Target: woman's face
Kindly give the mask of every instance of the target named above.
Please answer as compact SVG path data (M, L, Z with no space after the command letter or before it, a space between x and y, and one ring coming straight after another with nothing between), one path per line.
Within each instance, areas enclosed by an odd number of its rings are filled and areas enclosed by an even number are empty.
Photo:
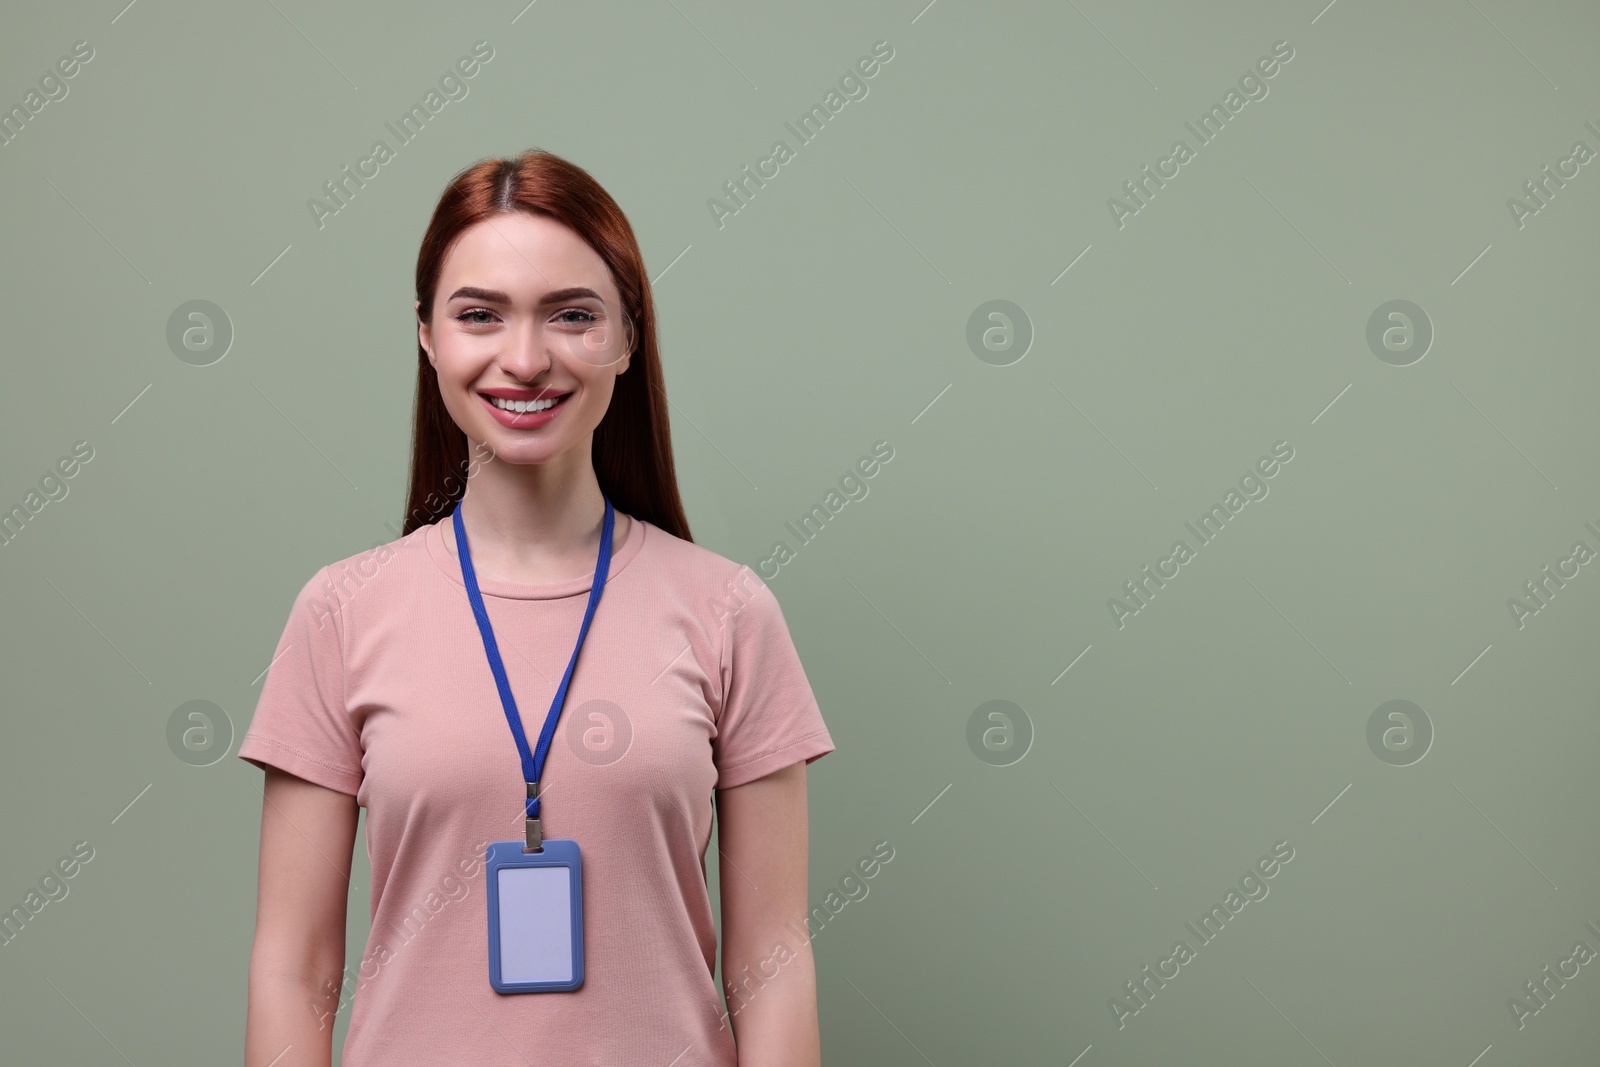
M579 447L586 461L592 433L608 409L616 377L628 367L632 341L625 334L620 297L605 262L576 233L550 218L519 212L495 215L464 230L446 255L436 292L431 324L419 322L418 338L434 368L445 407L470 441L486 444L499 460L520 464L543 463Z

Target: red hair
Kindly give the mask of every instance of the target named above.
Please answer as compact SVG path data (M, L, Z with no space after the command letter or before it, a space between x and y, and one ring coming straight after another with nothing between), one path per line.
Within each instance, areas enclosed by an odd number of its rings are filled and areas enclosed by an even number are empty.
M419 321L431 324L434 298L446 253L462 230L495 215L522 212L548 217L568 227L589 244L607 265L621 297L625 322L630 325L633 348L629 369L617 377L609 407L595 431L591 457L600 488L615 508L692 542L676 481L649 281L635 235L620 207L587 171L549 152L532 148L516 157L484 159L457 174L443 192L422 240L415 271ZM412 455L404 535L449 514L465 492L467 473L477 462L469 459L467 438L444 405L435 373L419 340Z

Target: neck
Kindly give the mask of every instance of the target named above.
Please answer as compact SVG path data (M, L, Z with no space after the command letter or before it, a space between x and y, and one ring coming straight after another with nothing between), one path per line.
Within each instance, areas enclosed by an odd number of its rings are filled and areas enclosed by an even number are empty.
M500 459L482 466L472 476L461 502L462 519L466 525L475 569L483 576L533 584L573 577L593 570L603 528L604 500L590 457L590 448L575 448L543 464L513 464ZM625 540L629 521L618 512L613 528L613 554ZM447 546L457 555L452 520L440 523Z

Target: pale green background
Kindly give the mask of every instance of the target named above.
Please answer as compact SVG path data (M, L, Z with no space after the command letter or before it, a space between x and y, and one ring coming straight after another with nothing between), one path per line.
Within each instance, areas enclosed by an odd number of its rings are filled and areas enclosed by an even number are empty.
M1115 3L539 4L181 4L117 1L9 12L0 42L0 104L9 107L80 38L97 54L0 156L6 365L0 502L9 508L80 438L96 456L0 557L6 623L1 904L10 907L79 838L98 854L0 956L4 1063L222 1064L241 1055L262 775L232 755L195 769L168 750L166 720L186 700L216 701L242 735L294 593L319 566L391 538L402 509L414 360L411 280L420 232L446 180L475 159L543 146L588 168L622 204L638 234L655 287L682 492L698 542L751 565L879 439L896 449L870 489L772 581L839 750L810 768L813 902L881 839L897 856L815 941L825 1063L1428 1065L1590 1063L1600 1049L1600 966L1590 965L1519 1032L1506 1001L1600 921L1596 701L1600 568L1589 566L1519 631L1505 602L1600 522L1592 309L1599 168L1592 163L1519 231L1505 201L1600 123L1599 12L1580 3ZM1270 488L1120 631L1105 604L1280 439L1296 450ZM320 232L305 203L481 38L496 58ZM705 204L880 39L896 50L870 86L720 231ZM1124 1030L1106 1004L1279 839L1296 857ZM1296 57L1125 229L1105 205L1280 39ZM1364 341L1372 310L1397 297L1421 304L1437 333L1427 357L1403 369L1377 360ZM1364 739L1372 709L1400 697L1424 707L1437 735L1421 763L1387 766ZM167 349L167 316L192 298L221 305L237 332L225 359L194 368ZM966 347L967 317L991 298L1020 304L1037 334L1021 362L994 368ZM968 717L992 698L1020 704L1035 733L1022 761L995 768L967 747ZM359 847L348 951L360 959L370 879Z

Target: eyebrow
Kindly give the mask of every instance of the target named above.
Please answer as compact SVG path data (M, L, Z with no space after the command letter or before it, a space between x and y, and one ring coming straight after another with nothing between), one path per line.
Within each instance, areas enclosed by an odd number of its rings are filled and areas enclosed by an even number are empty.
M511 298L505 292L472 286L461 286L446 301L465 298L506 305L512 303ZM595 300L603 304L604 300L597 292L587 287L579 286L555 290L545 295L539 302L540 306L586 298Z

